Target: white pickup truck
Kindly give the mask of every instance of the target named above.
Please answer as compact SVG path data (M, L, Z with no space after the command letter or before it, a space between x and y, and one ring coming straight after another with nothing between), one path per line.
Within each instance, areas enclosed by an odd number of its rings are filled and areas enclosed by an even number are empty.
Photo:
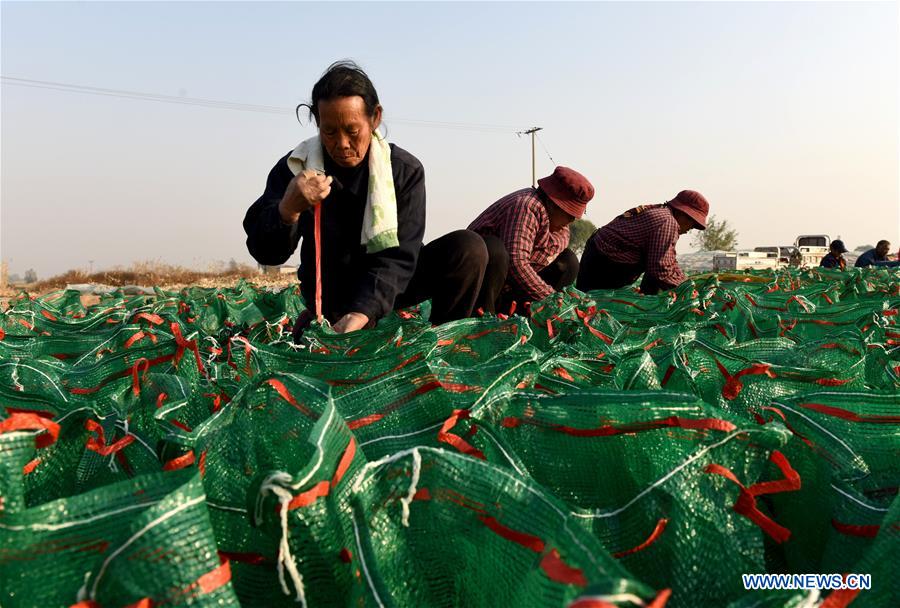
M800 252L802 267L818 267L823 257L828 254L830 249L831 239L828 235L818 234L814 235L799 235L795 241L795 245Z
M717 253L713 259L713 270L716 272L722 272L755 269L757 270L770 269L775 269L787 266L779 257L778 253L774 252L744 251Z
M793 247L785 246L758 247L752 250L717 253L713 259L713 268L715 272L744 270L751 269L775 269L790 266L813 267L818 266L821 260L829 251L831 240L829 235L800 235L796 239Z

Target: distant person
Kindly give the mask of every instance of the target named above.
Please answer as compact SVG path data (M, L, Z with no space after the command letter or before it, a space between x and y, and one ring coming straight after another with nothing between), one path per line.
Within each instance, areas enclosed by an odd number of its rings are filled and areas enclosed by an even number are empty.
M820 267L832 269L836 268L842 271L846 269L846 260L842 255L848 251L842 240L831 241L829 253L824 256L820 263Z
M469 225L469 229L481 235L489 253L489 261L478 302L484 312L508 312L514 304L521 311L525 303L540 300L574 282L578 274L579 261L574 252L567 248L569 240L569 224L584 215L587 203L594 197L594 189L589 180L575 170L561 166L555 168L552 174L539 180L537 188L528 187L508 194L491 205Z
M900 267L900 261L891 261L887 256L890 246L889 240L880 240L874 249L868 250L858 257L855 263L855 267L861 268L870 267Z
M323 315L340 334L370 326L398 306L410 305L432 297L432 321L439 323L471 314L487 262L487 251L480 236L464 230L451 233L422 248L426 211L425 175L421 162L410 153L387 141L377 132L383 113L376 90L366 73L351 61L333 63L312 89L311 103L307 106L320 132L302 143L278 161L269 173L264 193L248 210L243 223L250 253L262 265L281 265L292 255L302 238L298 275L307 308L313 309L317 291L314 208L321 208L321 297ZM295 339L314 317L309 309L295 323Z
M677 287L687 278L676 261L676 244L680 236L695 228L704 231L709 209L708 201L697 191L683 190L667 203L639 206L625 212L595 232L589 239L582 255L576 287L583 291L599 289L616 289L632 284L643 273L640 289L643 294L654 294Z

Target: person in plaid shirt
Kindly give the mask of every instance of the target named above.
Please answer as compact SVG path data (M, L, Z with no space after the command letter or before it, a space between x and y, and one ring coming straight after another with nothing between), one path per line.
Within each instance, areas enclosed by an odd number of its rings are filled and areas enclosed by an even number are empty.
M570 223L584 214L587 203L594 197L594 188L584 176L570 168L559 166L551 175L538 180L538 188L526 188L510 193L491 205L469 225L469 229L481 235L488 249L488 263L479 298L480 308L489 313L509 311L514 304L520 311L525 302L540 300L567 285L572 284L577 276L579 263L576 255L568 248Z
M686 279L685 275L677 264L675 247L679 237L693 228L704 230L709 209L708 201L698 192L684 189L673 199L662 204L638 206L625 212L606 225L598 229L589 239L582 256L576 287L583 291L620 288L631 284L643 273L640 289L644 294L653 294L676 287Z

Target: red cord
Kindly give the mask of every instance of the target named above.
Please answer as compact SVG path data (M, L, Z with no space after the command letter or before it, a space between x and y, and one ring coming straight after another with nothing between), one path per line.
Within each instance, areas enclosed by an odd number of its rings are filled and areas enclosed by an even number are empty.
M314 205L314 230L316 269L315 304L315 311L317 320L321 322L323 318L322 311L322 291L321 268L321 204Z

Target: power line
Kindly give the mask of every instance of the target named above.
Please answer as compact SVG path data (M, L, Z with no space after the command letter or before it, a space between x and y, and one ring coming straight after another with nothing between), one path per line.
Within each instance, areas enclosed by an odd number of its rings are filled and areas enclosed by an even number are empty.
M556 162L551 155L549 151L542 140L539 135L536 134L537 139L548 156L548 157L553 165L556 166Z
M261 105L182 96L177 96L75 84L4 76L0 76L1 84L23 87L93 95L162 103L168 103L237 111L294 115L294 109L275 106ZM391 123L434 128L483 132L488 133L514 133L516 128L508 125L484 124L473 123L392 118Z

